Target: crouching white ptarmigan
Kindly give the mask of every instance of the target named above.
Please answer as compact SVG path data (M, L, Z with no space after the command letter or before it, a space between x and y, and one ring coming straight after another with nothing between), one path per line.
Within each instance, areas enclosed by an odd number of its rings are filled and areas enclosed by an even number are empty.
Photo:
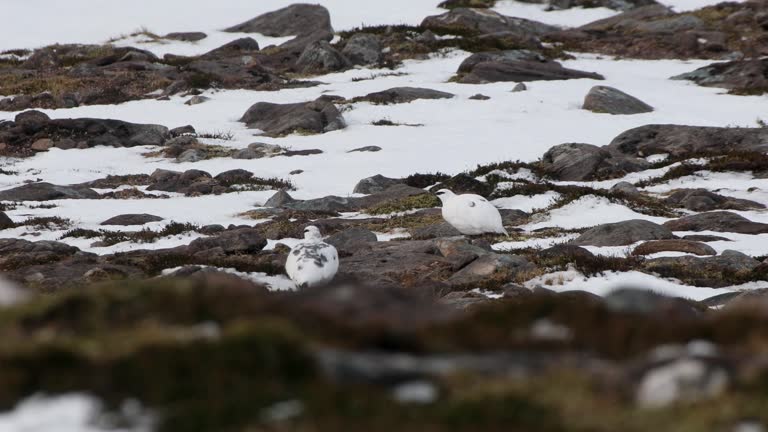
M481 196L473 194L465 194L457 195L447 189L441 189L435 193L442 202L442 216L446 221L464 235L477 235L488 233L508 234L503 225L501 216L499 210L493 205Z
M288 256L285 267L287 274L300 289L329 282L334 278L339 266L338 252L335 247L322 241L322 237L318 228L314 226L307 226L304 231L304 240L294 246Z

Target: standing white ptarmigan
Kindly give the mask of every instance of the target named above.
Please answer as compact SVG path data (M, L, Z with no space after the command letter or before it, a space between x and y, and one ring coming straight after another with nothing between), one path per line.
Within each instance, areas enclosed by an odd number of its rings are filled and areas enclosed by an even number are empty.
M294 246L288 256L285 267L287 274L296 284L300 288L326 283L332 280L338 270L339 264L338 253L335 247L322 241L322 237L318 228L314 226L306 226L304 240Z
M481 196L473 194L465 194L457 195L447 189L441 189L435 193L442 202L442 216L446 221L464 235L477 235L487 233L508 234L503 225L501 216L499 210L493 205Z

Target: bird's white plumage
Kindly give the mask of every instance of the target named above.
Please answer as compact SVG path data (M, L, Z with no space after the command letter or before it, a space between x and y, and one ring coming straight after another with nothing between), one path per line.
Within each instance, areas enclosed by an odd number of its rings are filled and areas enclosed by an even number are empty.
M326 283L332 280L338 269L339 264L338 253L335 247L322 241L319 229L313 226L308 226L305 230L305 239L294 246L288 256L285 267L286 272L298 287L307 287Z
M477 235L487 233L492 233L507 234L502 222L502 219L498 209L481 196L473 194L465 194L457 195L446 189L441 189L437 193L442 203L442 216L446 221L464 235Z

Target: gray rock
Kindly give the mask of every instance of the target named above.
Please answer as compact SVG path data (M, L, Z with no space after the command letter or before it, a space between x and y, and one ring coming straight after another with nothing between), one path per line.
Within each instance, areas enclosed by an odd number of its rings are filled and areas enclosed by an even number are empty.
M35 110L29 110L18 114L14 117L14 122L28 133L33 133L43 128L45 124L51 120L49 116L42 112Z
M646 20L670 15L674 12L668 7L660 4L654 4L641 7L607 18L595 21L579 27L580 30L595 31L607 31L616 28L633 28L639 23Z
M455 228L447 222L437 224L429 225L412 230L411 235L412 239L417 240L422 240L462 236L462 234Z
M291 197L285 190L281 190L277 192L264 203L264 207L269 207L280 208L286 205L297 201Z
M753 258L738 251L726 250L721 255L708 257L685 256L648 259L643 262L643 270L656 273L666 277L674 277L678 278L685 277L692 285L711 287L722 287L734 284L727 280L726 276L733 275L743 275L748 274L762 263Z
M170 130L169 132L171 137L178 137L184 135L188 135L197 133L194 127L190 125L186 125L184 126L178 127Z
M325 239L325 242L336 247L339 252L343 254L351 254L373 242L377 242L377 236L372 232L366 229L358 227L352 227L332 235Z
M246 37L229 42L202 55L201 58L206 59L220 59L228 57L239 56L252 53L256 53L261 49L258 43L254 38ZM230 66L222 62L218 62L217 66L222 66L226 67ZM198 63L196 67L191 67L193 70L203 65Z
M470 72L460 77L458 82L466 84L481 84L495 82L522 82L548 80L561 80L585 78L599 80L605 79L601 74L565 68L560 63L552 61L541 62L533 61L499 62L489 61L476 64Z
M236 159L256 159L268 157L272 157L285 154L286 150L282 147L277 145L264 143L252 143L246 148L235 153L232 157Z
M115 216L101 223L100 225L118 225L122 226L139 225L143 225L147 223L160 221L165 220L161 217L149 214L124 214L122 215Z
M635 114L653 112L653 107L632 96L612 87L604 86L594 86L589 92L585 98L582 108L593 112L613 114Z
M378 146L366 146L358 148L347 151L347 153L360 152L377 152L382 150L382 148Z
M206 159L208 155L204 150L198 149L187 149L177 156L176 161L182 163L191 163L201 161Z
M521 82L522 83L517 83L513 89L510 91L515 92L520 92L525 91L528 89L526 85L525 84Z
M476 32L480 34L486 34L504 32L511 32L525 36L529 35L540 36L559 30L557 27L526 19L509 17L488 9L455 8L450 11L439 15L426 17L420 25L424 28L442 33L463 32Z
M63 199L98 199L102 197L93 190L87 187L75 185L69 186L62 186L44 182L27 184L3 191L0 191L0 201L43 201Z
M491 99L490 97L479 93L469 97L470 100L487 100Z
M629 196L635 196L640 195L640 191L631 183L625 181L621 181L612 186L610 190L613 192L619 192Z
M635 219L621 222L599 225L585 232L569 244L584 246L586 245L595 246L620 246L627 245L644 240L671 239L675 237L670 230L665 227L646 220Z
M725 241L733 241L725 237L709 235L687 235L682 237L683 240L687 240L699 242L704 242Z
M150 177L151 183L146 190L157 190L171 192L186 193L193 184L200 182L207 182L213 180L208 172L197 170L188 170L184 172L180 172L157 169Z
M558 180L571 181L583 181L597 178L614 177L630 172L635 172L647 168L648 162L642 159L628 157L614 151L588 144L569 143L554 146L543 155L540 166L547 175Z
M403 183L401 179L388 178L381 175L377 175L360 180L357 184L356 183L352 193L371 194L381 192L394 185Z
M421 99L448 99L456 96L450 93L425 88L407 87L398 87L378 92L371 93L361 97L354 98L352 102L360 102L365 101L378 104L389 104L406 103Z
M285 207L297 210L313 212L319 212L334 213L355 211L356 207L353 203L352 199L338 196L327 196L325 197L306 200L289 202L283 205Z
M259 232L259 230L252 228L241 228L227 231L212 237L199 238L189 244L188 249L192 253L213 249L220 249L226 254L247 254L259 252L266 246L267 241Z
M205 96L199 95L195 96L194 96L185 102L185 105L189 105L190 106L204 103L210 100L210 98Z
M364 33L355 33L347 42L341 53L354 65L376 65L380 61L382 48L379 38L376 35Z
M628 155L645 157L650 155L666 153L672 156L684 156L697 153L709 153L724 154L741 151L768 152L768 128L727 128L669 125L647 125L628 130L613 139L607 148Z
M0 230L5 229L12 228L16 226L16 225L10 217L4 212L0 212Z
M284 8L264 14L250 20L226 29L227 32L235 32L258 33L273 37L281 37L299 35L304 35L321 31L332 33L333 31L328 10L324 6L305 4L294 4Z
M716 251L711 247L704 243L682 239L672 239L668 240L656 240L643 243L637 247L632 252L633 255L649 255L660 252L673 251L688 253L699 255L717 255Z
M744 199L733 198L720 195L705 189L680 189L673 192L665 199L665 203L673 206L682 207L694 211L709 211L718 209L741 210L762 209L766 206L757 202Z
M568 244L559 244L543 250L538 253L538 257L546 259L566 259L570 260L579 259L587 259L594 258L594 255L588 250L579 246Z
M688 30L695 30L702 29L705 25L704 21L694 15L684 14L660 19L640 22L632 28L634 30L639 32L654 33L671 33L680 32Z
M667 315L686 318L694 318L702 315L702 313L699 307L693 302L680 298L666 296L647 289L627 288L620 288L612 291L604 297L605 304L610 310L623 313L630 313L646 315Z
M763 93L764 89L768 89L768 59L752 59L748 60L740 60L713 64L699 68L693 71L672 77L671 79L680 80L690 80L702 86L715 87L738 91L750 94L758 94Z
M174 33L169 33L164 36L164 39L175 40L187 42L194 42L199 41L207 37L206 33L200 32L172 32Z
M510 255L506 255L492 253L481 256L450 277L447 282L452 285L469 285L474 283L478 283L499 274L503 274L507 278L513 277L519 273L533 270L535 266L522 256Z
M757 234L768 233L768 224L760 223L751 221L746 218L735 213L724 211L716 211L687 216L664 223L664 226L673 231L706 231L725 232L745 234Z
M306 74L311 73L324 73L342 70L352 66L351 62L325 40L319 40L308 44L296 62L296 67L298 72Z
M499 212L502 218L502 222L504 226L515 226L525 224L528 220L529 216L526 212L516 209L499 209Z
M315 101L305 103L285 104L279 104L260 102L250 107L239 121L246 123L249 128L259 129L272 136L280 136L299 131L303 133L322 133L345 128L346 124L341 114L332 102L320 98Z
M252 172L242 169L235 169L231 170L225 171L215 176L214 179L220 184L224 186L230 186L238 184L244 184L248 183L253 179L254 175Z
M491 62L515 64L520 61L543 62L547 62L547 58L537 51L521 49L515 50L494 51L486 52L481 52L475 53L466 58L460 65L457 71L459 73L470 73L478 64L486 62Z

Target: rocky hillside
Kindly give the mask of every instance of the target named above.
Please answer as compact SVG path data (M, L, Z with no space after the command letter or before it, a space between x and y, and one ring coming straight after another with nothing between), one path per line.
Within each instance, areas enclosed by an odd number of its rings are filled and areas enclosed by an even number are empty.
M33 40L6 38L0 44L0 337L0 431L198 431L323 430L762 431L767 427L768 321L768 3L759 1L720 3L641 0L553 0L521 3L514 0L397 0L385 10L326 1L316 5L271 1L225 11L188 1L183 7L198 11L182 25L126 15L114 26L159 24L123 34L100 34L99 26L66 35L59 19ZM317 226L339 253L340 270L331 285L298 290L283 270L288 253L309 225ZM482 195L498 208L508 235L463 236L442 219L436 190Z

